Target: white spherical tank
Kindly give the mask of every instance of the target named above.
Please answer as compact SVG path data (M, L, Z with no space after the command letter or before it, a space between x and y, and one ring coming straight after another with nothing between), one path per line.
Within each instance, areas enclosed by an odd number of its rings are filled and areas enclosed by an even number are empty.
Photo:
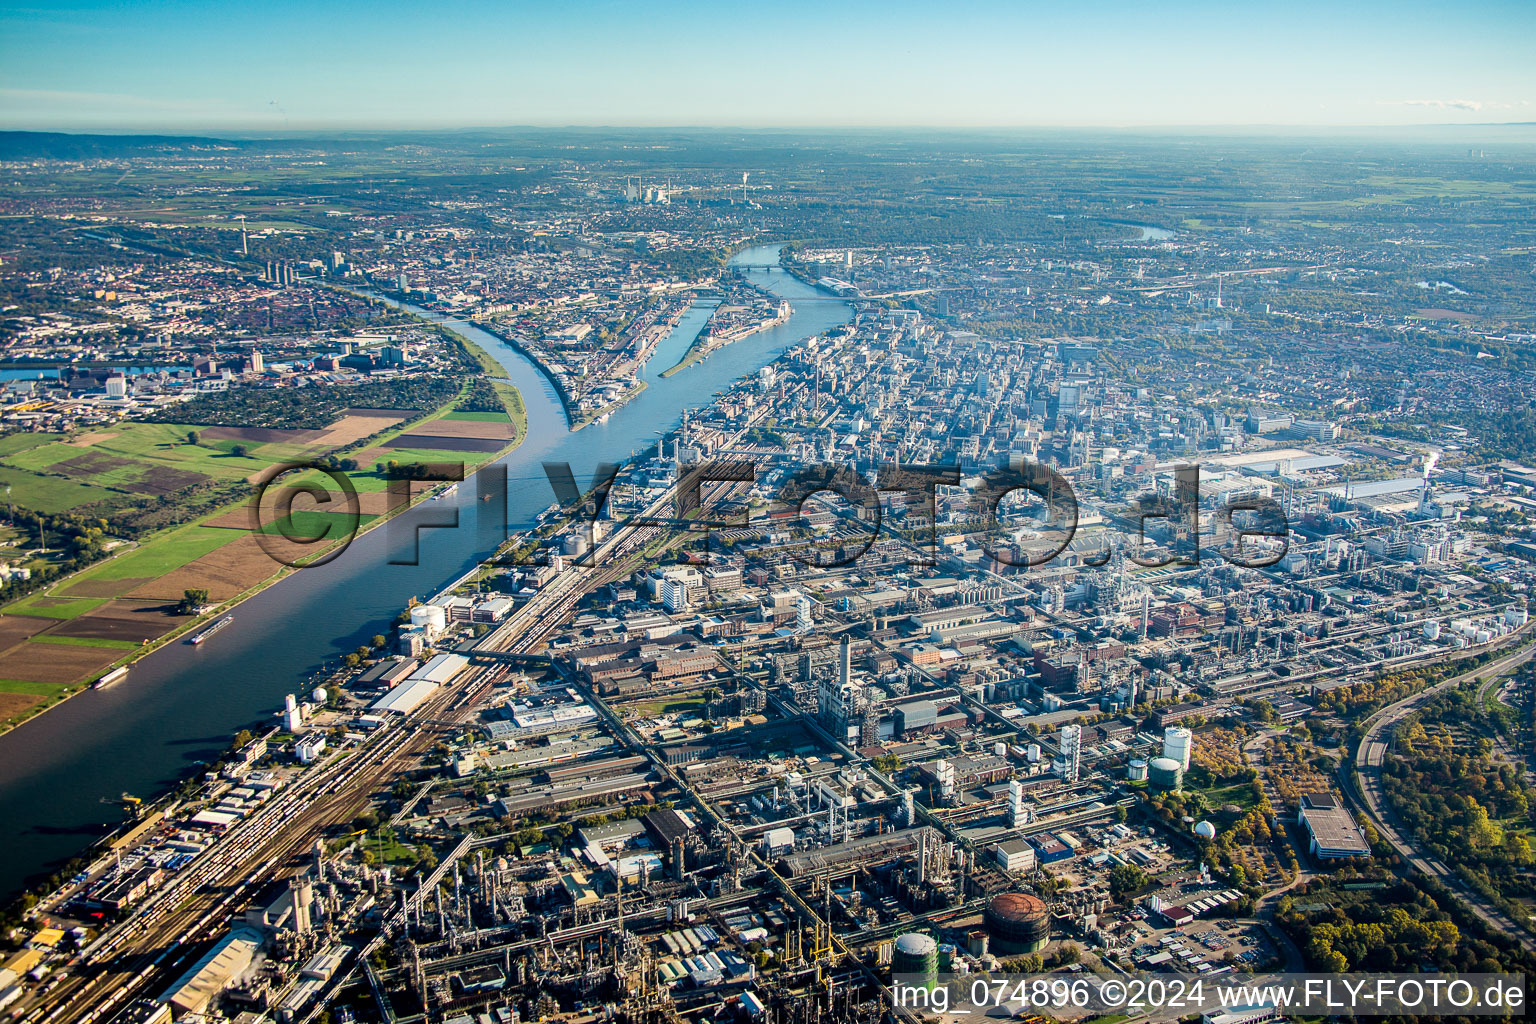
M1194 826L1193 831L1196 836L1209 840L1215 839L1216 831L1214 825L1209 821L1202 820Z
M321 687L317 687L312 692L311 696L314 703L319 704L324 704L328 699L328 694L325 688Z

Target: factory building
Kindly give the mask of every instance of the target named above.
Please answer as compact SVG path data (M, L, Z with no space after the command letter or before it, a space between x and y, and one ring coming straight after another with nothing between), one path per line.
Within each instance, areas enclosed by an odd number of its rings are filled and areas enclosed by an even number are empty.
M1303 794L1297 821L1306 828L1310 838L1310 850L1316 856L1326 858L1370 858L1370 848L1348 810L1340 805L1332 794Z
M994 858L1003 869L1012 873L1019 873L1031 871L1036 867L1037 859L1034 848L1022 838L1012 838L996 844L993 848Z
M1059 744L1060 754L1055 763L1056 773L1064 780L1070 783L1079 782L1080 772L1082 727L1075 724L1062 726L1059 735Z
M217 996L237 980L251 966L262 943L261 935L245 927L238 927L217 943L186 972L159 998L171 1006L174 1015L200 1014L207 1010Z

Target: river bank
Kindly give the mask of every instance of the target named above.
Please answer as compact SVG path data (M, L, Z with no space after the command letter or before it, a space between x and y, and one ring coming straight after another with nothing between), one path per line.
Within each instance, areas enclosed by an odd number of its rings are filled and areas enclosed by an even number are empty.
M115 566L124 559L156 559L166 567L156 579L187 571L202 563L177 556L183 545L203 527L230 527L230 519L243 520L242 512L255 516L249 498L243 497L133 543L6 605L0 622L9 616L25 635L21 644L2 645L8 649L24 650L29 642L49 642L52 635L74 623L68 615L55 618L50 608L88 600L80 595L104 586L116 599L122 596L105 581L133 573L119 572ZM271 574L261 577L246 576L249 586L205 605L202 611L131 647L126 642L102 641L98 646L126 648L118 657L89 670L84 664L77 678L44 692L42 686L9 681L2 689L27 686L41 698L7 714L0 726L1 735L93 689L96 681L122 669L128 669L166 645L176 643L229 614L246 600L281 581L295 568L274 557ZM470 392L470 377L452 398L398 422L380 432L307 457L319 459L339 459L374 447L454 413ZM493 452L458 453L461 459L478 463L494 461L514 449L526 435L527 427L521 396L511 385L494 384L512 428L509 442ZM389 520L412 505L431 496L432 487L398 507L387 508L360 521L345 540L341 537L300 553L306 561L322 557L344 542ZM492 379L504 371L500 363L473 341L440 325L432 325L452 336ZM367 490L375 474L362 470L350 473L360 492ZM0 677L27 680L28 675L0 672ZM59 644L74 640L60 632ZM135 581L143 586L153 584L154 579ZM139 601L134 609L151 607Z
M507 503L479 501L472 487L461 485L456 495L405 509L395 520L400 529L366 531L339 557L324 566L292 573L244 601L234 623L205 645L169 644L141 660L125 680L102 691L89 691L0 737L0 815L11 825L12 842L0 845L0 886L13 895L30 879L45 874L121 824L119 797L125 790L147 799L172 790L181 778L224 753L234 731L266 717L326 664L368 642L414 597L429 596L481 563L514 531L526 528L554 500L540 463L568 462L577 480L587 480L599 462L621 463L655 446L658 435L679 423L683 410L706 405L720 392L806 339L849 320L852 310L844 303L806 300L817 294L777 269L777 246L746 249L733 261L757 282L797 307L790 321L727 347L682 376L658 380L608 420L572 434L554 385L536 365L502 340L470 323L414 309L483 347L505 370L505 380L518 389L527 413L527 435L514 451L481 467L506 466ZM693 339L684 329L657 346L651 365L668 366L680 359ZM456 513L458 528L441 528L445 513Z

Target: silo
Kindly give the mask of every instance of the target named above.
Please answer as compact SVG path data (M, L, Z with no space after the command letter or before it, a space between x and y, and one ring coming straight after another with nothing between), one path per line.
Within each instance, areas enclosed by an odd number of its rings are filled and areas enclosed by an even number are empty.
M1191 763L1193 740L1191 731L1187 728L1176 726L1165 729L1163 748L1163 756L1178 761L1182 770L1188 771Z
M906 933L895 939L891 962L892 977L908 977L914 985L932 986L937 983L938 965L938 943L933 937L920 933Z
M1183 769L1180 763L1172 758L1164 756L1152 759L1149 765L1149 781L1152 789L1177 791L1182 787Z
M419 604L412 608L410 614L411 624L416 627L425 629L431 634L435 635L443 631L447 624L447 615L446 610L443 606L431 604Z
M1045 903L1036 896L1023 893L1003 893L992 898L984 914L984 923L991 940L992 951L1003 956L1040 952L1049 942L1049 912Z

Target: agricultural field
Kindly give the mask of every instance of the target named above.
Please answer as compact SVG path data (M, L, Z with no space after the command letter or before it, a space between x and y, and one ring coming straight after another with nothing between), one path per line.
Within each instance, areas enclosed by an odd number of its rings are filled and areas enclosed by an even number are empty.
M516 389L497 384L492 395L509 411L457 411L465 396L425 416L410 410L349 409L321 428L204 427L175 423L124 422L74 435L15 434L0 438L0 486L7 486L13 506L42 512L98 514L113 527L127 509L191 507L193 520L148 532L119 546L112 555L46 590L13 602L0 613L0 728L9 726L84 687L116 663L189 629L198 619L177 609L187 590L205 590L214 606L235 600L286 572L285 563L317 556L345 538L353 522L362 530L397 509L398 498L390 494L386 463L461 463L466 474L519 441L527 429ZM273 465L331 458L358 492L351 506L324 472L307 469L281 477L282 485L313 484L334 496L332 505L300 493L286 509L274 510L278 487L268 491L260 516L252 517L251 486ZM410 488L413 501L436 484L416 480ZM225 498L198 508L195 495ZM9 531L0 541L21 539L19 531Z

